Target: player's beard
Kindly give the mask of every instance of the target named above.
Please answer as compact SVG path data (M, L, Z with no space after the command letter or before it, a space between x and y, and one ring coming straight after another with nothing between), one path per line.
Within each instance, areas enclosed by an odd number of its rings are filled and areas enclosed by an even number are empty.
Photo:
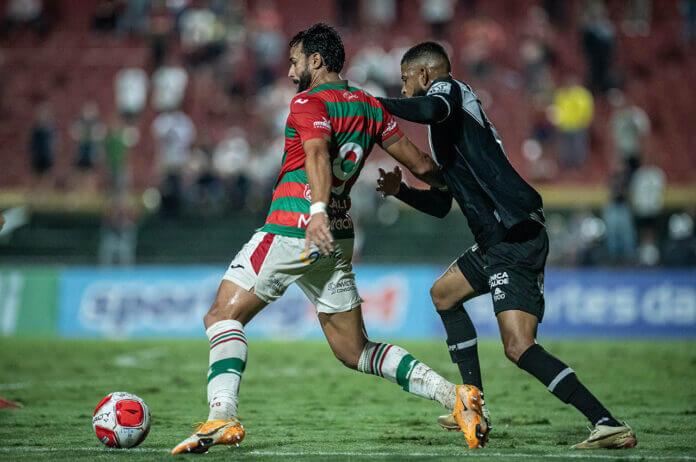
M293 82L298 86L297 93L303 92L309 88L311 84L311 73L306 69L299 75L299 79Z

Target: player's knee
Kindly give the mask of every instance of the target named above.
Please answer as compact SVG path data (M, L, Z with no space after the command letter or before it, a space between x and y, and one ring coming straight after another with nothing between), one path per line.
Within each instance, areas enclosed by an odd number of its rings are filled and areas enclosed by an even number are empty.
M443 287L444 285L438 279L430 289L430 296L433 304L438 311L448 310L455 304L448 295L448 291Z
M529 339L522 337L516 337L504 341L504 351L507 358L512 362L516 364L523 353L534 343L533 339Z
M244 319L240 310L235 309L236 305L223 303L217 300L215 300L204 317L204 325L206 329L219 321L226 320L236 320L242 322L242 324L246 324L246 320Z

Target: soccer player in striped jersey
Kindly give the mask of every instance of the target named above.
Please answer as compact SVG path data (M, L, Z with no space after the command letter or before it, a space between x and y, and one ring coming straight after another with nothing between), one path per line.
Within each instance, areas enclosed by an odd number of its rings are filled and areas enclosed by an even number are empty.
M334 354L346 367L385 378L409 392L438 402L457 415L470 448L481 446L488 429L480 417L481 398L475 386L455 386L399 346L371 341L367 336L351 262L353 250L353 224L349 215L350 191L374 146L379 145L420 179L433 186L443 185L439 170L430 157L420 151L403 135L394 119L376 99L361 89L350 86L339 76L345 57L342 41L334 29L324 24L317 24L295 35L290 44L290 76L300 92L292 99L285 132L286 137L281 171L276 182L266 223L237 254L224 276L215 300L203 320L210 343L208 382L209 417L192 434L173 449L171 453L206 452L211 445L237 445L246 435L237 415L238 390L246 363L248 342L243 327L269 303L279 298L291 283L296 283L316 307L320 324Z

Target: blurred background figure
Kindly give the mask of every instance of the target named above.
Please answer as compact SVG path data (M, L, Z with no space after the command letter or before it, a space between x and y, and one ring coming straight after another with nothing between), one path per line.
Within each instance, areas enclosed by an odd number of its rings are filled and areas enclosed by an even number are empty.
M96 103L92 101L84 104L79 118L72 124L70 133L75 145L75 152L74 165L76 177L73 186L82 192L95 191L97 187L97 167L103 153L103 142L106 135L106 128L100 117L99 109Z
M612 136L617 155L620 161L628 170L631 174L639 168L644 154L646 140L650 132L650 122L648 116L640 107L630 104L619 90L613 89L608 96L613 109L611 120Z
M587 0L582 19L582 42L589 73L587 81L590 89L596 93L603 93L616 85L611 68L616 46L616 39L614 27L608 17L603 0Z
M449 25L453 18L456 4L456 0L421 0L421 15L424 22L430 25L430 35L439 41L447 38L449 33Z
M663 226L660 220L664 205L665 181L664 172L657 166L646 165L639 168L633 175L630 186L630 195L632 207L637 223L639 244L638 253L640 263L649 266L655 266L660 260L659 248L659 240Z
M569 76L562 87L557 88L554 97L554 121L559 134L559 163L562 168L575 169L582 169L585 165L588 152L589 135L588 131L594 117L594 100L592 94L580 84L576 76Z
M129 119L133 119L140 115L145 106L147 98L148 77L145 71L140 68L127 68L118 72L115 79L116 106L123 117Z
M628 200L631 172L627 165L620 165L617 171L613 176L610 183L610 197L602 212L602 217L606 226L606 251L608 260L614 264L630 264L633 260L637 241L635 224L632 211Z
M188 159L196 134L196 129L190 117L180 110L163 112L156 117L152 124L152 134L155 141L157 170L162 192L162 202L163 212L170 215L178 215L181 211L183 188L182 178L183 168Z
M59 140L52 108L48 103L44 103L36 110L36 116L31 131L29 141L29 146L31 157L31 164L34 175L33 183L34 189L37 188L43 190L51 186L54 182L55 178L52 171L58 147Z
M99 264L103 266L129 266L135 264L136 246L136 211L126 190L111 195L105 209L103 219L98 253L99 257Z

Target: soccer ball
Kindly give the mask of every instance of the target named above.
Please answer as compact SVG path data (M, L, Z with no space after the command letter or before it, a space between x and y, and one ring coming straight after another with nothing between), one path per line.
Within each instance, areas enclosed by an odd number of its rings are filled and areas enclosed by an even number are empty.
M150 428L150 412L144 401L136 395L125 392L113 392L100 401L93 414L93 428L98 439L106 446L117 448L128 448L138 446L146 437Z

